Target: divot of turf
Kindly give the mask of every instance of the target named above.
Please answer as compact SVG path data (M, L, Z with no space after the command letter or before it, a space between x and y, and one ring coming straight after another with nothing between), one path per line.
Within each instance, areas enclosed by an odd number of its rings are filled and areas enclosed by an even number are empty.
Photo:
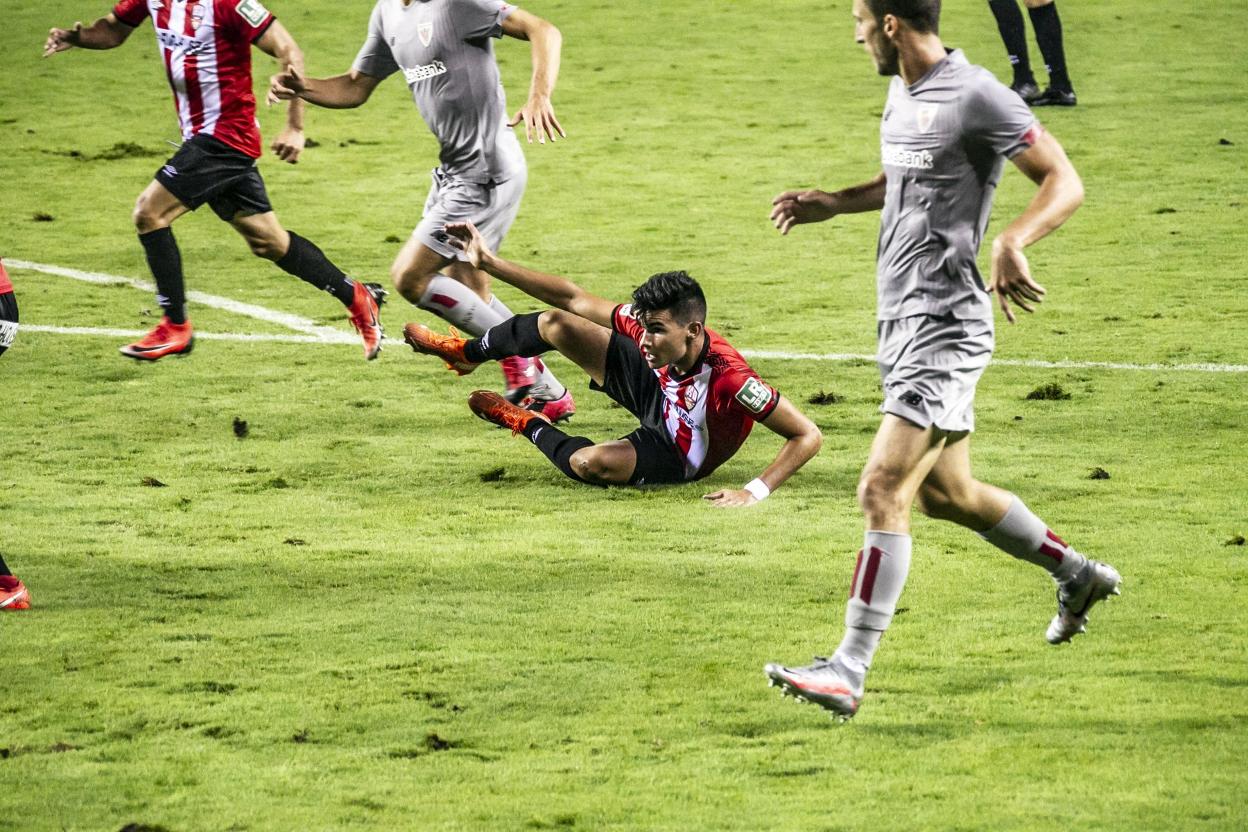
M1089 473L1088 478L1094 480L1107 480L1111 478L1111 475L1104 469L1100 467L1093 467Z
M41 211L35 211L32 216L32 220L35 222L42 222L40 223L53 222L55 219L54 215Z
M830 405L840 403L844 401L844 397L834 392L821 390L810 396L807 401L813 405Z
M154 477L146 476L141 479L141 485L146 487L159 488L167 487L167 484Z
M502 480L505 475L505 467L498 467L486 471L479 474L479 478L481 482L497 482Z
M1226 541L1223 545L1226 546L1245 546L1246 540L1243 535L1235 535Z
M249 423L237 416L233 418L232 427L234 435L239 439L246 438L249 434Z
M1049 401L1068 400L1072 398L1071 394L1063 389L1060 384L1053 382L1049 382L1034 389L1026 395L1025 400L1045 400Z

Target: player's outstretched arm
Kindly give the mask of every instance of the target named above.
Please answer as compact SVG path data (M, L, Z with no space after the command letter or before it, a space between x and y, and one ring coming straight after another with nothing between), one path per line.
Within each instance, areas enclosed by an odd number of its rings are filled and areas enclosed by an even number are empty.
M1084 192L1081 179L1058 141L1047 132L1042 132L1033 145L1013 158L1013 163L1040 187L1023 213L1010 223L993 242L990 291L996 291L1000 305L1011 324L1016 320L1010 303L1029 313L1043 299L1046 290L1032 278L1023 249L1060 227L1083 202Z
M256 47L279 62L280 74L293 73L302 75L304 67L303 54L294 39L281 23L275 19L255 43ZM271 144L271 149L281 160L292 164L296 164L305 144L303 129L304 105L302 100L294 98L289 101L286 125ZM271 88L267 100L270 105L277 102Z
M865 183L833 193L818 190L786 191L773 199L770 219L781 234L786 235L794 225L824 221L840 214L857 213L883 209L886 186L885 174L881 172L877 177Z
M97 20L88 27L84 27L81 22L76 22L71 29L52 28L45 43L43 58L75 47L98 50L115 48L125 42L134 28L120 21L112 12Z
M572 313L602 326L610 328L617 304L589 293L565 278L534 271L499 257L490 250L474 225L470 223L448 223L445 228L453 244L467 255L468 261L474 268L480 269L543 302Z
M304 78L302 71L291 70L273 76L270 81L269 97L271 101L300 99L322 107L337 109L356 108L366 102L382 79L353 70L341 75L323 79Z
M562 40L561 32L550 22L517 8L502 23L503 34L531 42L533 72L528 100L509 122L509 127L524 123L527 140L532 144L535 134L543 145L548 137L553 142L559 137L566 138L566 134L555 115L551 100L557 79L560 65Z
M759 493L764 497L777 488L819 452L822 442L822 435L818 427L786 398L782 396L772 412L761 424L785 438L785 442L772 464L755 480L742 489L725 489L708 494L703 497L717 507L736 507L747 506L759 502Z

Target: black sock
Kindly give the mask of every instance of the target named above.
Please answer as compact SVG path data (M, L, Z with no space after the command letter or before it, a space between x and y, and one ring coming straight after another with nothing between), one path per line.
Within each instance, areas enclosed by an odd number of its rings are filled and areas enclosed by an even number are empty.
M0 576L11 576L12 573L7 565L4 561L2 556L0 556Z
M989 6L994 15L1014 73L1014 84L1035 83L1029 60L1024 19L1016 0L989 0Z
M1036 35L1037 42L1046 64L1050 79L1050 86L1060 91L1071 92L1072 88L1067 72L1064 54L1062 28L1055 2L1044 6L1029 9L1029 13Z
M168 318L175 324L182 324L186 322L185 307L185 291L180 253L171 228L167 226L150 232L139 234L139 240L144 248L148 264L157 284L157 301Z
M584 437L569 436L564 432L540 419L532 419L522 432L558 469L577 482L587 482L575 474L571 466L570 458L577 450L595 445L592 441Z
M293 232L289 232L290 244L287 252L275 262L280 268L310 284L329 293L348 306L353 302L355 285L337 266L333 264L315 244Z
M514 356L532 357L540 355L554 348L541 338L539 326L540 313L530 313L515 316L491 328L479 339L471 340L464 345L464 356L469 362L480 363L489 360L499 360Z

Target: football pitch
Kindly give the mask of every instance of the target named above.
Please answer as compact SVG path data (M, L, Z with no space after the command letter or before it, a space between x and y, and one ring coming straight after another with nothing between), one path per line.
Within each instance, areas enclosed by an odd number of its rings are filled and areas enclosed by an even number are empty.
M819 424L824 450L761 506L714 511L700 495L751 480L773 459L781 441L763 429L706 482L671 488L598 490L569 482L530 445L476 419L464 404L472 389L501 386L492 367L461 380L401 344L403 322L440 323L393 295L382 316L390 338L379 360L366 364L339 304L251 254L207 209L176 223L199 340L191 357L137 366L116 350L157 319L130 209L179 136L149 23L116 51L38 57L48 27L101 16L105 2L6 3L0 41L0 250L15 284L23 328L0 364L0 553L31 589L33 610L0 615L0 830L875 830L1225 830L1248 828L1248 416L1248 245L1245 19L1227 3L1060 2L1078 108L1038 111L1083 175L1088 200L1067 226L1027 252L1049 299L1013 328L998 320L998 359L979 384L974 458L979 477L1013 490L1078 548L1124 574L1123 596L1095 609L1087 635L1055 648L1042 635L1054 608L1051 580L958 528L916 517L914 561L899 613L875 660L861 713L845 726L776 696L761 672L767 660L802 664L836 646L861 526L854 489L878 420L879 378L873 361L876 215L844 217L780 237L766 220L772 196L790 187L844 187L876 174L885 83L853 40L849 1L596 3L536 0L522 7L558 24L566 38L555 106L568 141L529 147L526 201L501 253L622 301L651 272L687 268L708 291L710 325L748 354L755 369ZM388 267L423 207L437 150L398 78L387 80L362 110L308 110L309 148L297 166L260 162L278 216L355 276L388 284ZM363 37L370 3L272 2L318 77L345 71ZM941 36L1005 78L1009 65L983 0L947 0ZM550 362L577 398L574 432L599 440L625 435L636 424L560 358ZM511 108L523 102L530 72L527 44L497 44ZM990 236L1023 208L1035 188L1010 166L998 194ZM501 283L496 290L518 312L540 307ZM278 132L282 110L260 108L266 138ZM255 53L258 90L274 65Z

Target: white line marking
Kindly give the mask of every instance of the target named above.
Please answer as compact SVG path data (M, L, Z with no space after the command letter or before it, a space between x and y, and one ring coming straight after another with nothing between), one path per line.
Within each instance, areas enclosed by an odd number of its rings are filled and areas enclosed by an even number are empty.
M196 332L196 337L208 340L326 344L356 344L358 337L333 328L321 326L306 318L224 298L192 291L188 293L188 299L205 305L287 327L305 335L279 335ZM1248 373L1248 365L1211 363L1151 364L1063 360L1058 361L1003 359L993 359L994 365L1047 369L1096 369L1153 372ZM7 266L102 284L125 284L144 291L155 292L153 284L136 279L19 260L6 260ZM875 362L875 355L846 353L811 353L759 350L742 350L745 358L762 359L839 362ZM101 336L124 338L141 337L143 332L113 329L22 325L24 330L57 334Z
M252 342L271 342L317 344L358 344L358 338L349 334L333 332L329 335L303 335L228 333L212 333L196 331L195 338L209 340ZM121 339L135 339L146 335L146 331L85 327L68 327L22 324L19 330L24 331L66 335L111 337Z
M196 291L186 293L189 301L286 327L309 335L331 337L342 334L339 330L321 325L303 317ZM126 277L96 272L89 272L52 265L13 259L4 261L8 267L67 277L85 282L100 284L123 284L143 291L155 293L156 287L148 282Z

